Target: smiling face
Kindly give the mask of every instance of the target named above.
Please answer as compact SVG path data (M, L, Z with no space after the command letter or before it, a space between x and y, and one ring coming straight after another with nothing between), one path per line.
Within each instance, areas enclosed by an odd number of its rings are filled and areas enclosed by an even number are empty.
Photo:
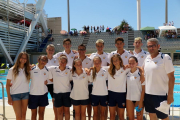
M74 68L75 66L76 70L82 70L82 61L80 60L76 60L78 61L75 61Z
M117 41L115 44L115 45L117 49L117 50L121 50L124 49L124 45L123 41Z
M102 62L100 58L98 57L96 57L93 59L94 67L99 68L101 67Z
M48 58L45 56L41 56L38 61L39 65L40 66L44 67L47 63L48 62Z
M102 43L96 43L96 48L98 52L103 52L104 46L104 44Z
M137 64L138 66L138 62L135 62L137 61L133 58L130 58L128 62L129 62L130 69L131 68L136 68Z
M67 42L64 42L63 46L65 50L70 50L71 48L71 42L69 41L65 41Z
M67 59L63 58L59 60L59 63L60 67L65 68L67 63Z
M54 48L55 47L48 47L46 50L47 55L49 56L53 56L55 51Z
M112 60L113 65L117 67L119 67L121 62L118 57L113 57Z
M143 44L141 40L135 40L133 44L136 50L137 49L141 49L141 48Z
M86 52L86 51L85 47L81 46L79 46L78 49L79 56L84 56Z
M19 60L20 64L25 64L27 61L27 55L25 54L23 54Z

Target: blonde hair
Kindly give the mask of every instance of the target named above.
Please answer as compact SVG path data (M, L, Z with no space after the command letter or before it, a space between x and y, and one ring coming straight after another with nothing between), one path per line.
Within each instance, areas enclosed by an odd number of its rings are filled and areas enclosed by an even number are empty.
M83 61L79 58L73 60L72 69L72 73L73 75L76 70L76 68L74 66L77 61L81 61L81 62Z
M22 55L26 55L26 59L27 59L26 63L24 65L24 69L26 70L24 70L27 81L28 82L30 82L30 68L29 55L25 52L21 52L18 56L17 60L14 66L13 67L13 75L15 80L18 74L19 76L19 74L20 60L22 56Z
M96 44L101 43L104 45L104 41L102 39L98 39L96 42Z
M121 62L120 63L120 67L123 67L123 61L119 54L116 54L112 56L110 60L110 66L108 70L108 71L111 76L111 77L115 79L114 76L116 73L115 68L116 68L113 63L113 58L117 57Z
M55 51L55 46L53 44L49 44L46 49L50 48L51 46Z
M142 38L140 37L136 37L134 41L141 41L142 43Z
M93 82L96 77L96 71L97 73L96 67L93 67L92 75L93 77ZM95 56L93 59L93 63L95 59L99 59L100 61L101 62L102 62L101 58L99 56Z
M58 62L59 61L63 59L65 59L67 64L68 60L68 59L66 55L63 54L59 56L61 57L58 58Z

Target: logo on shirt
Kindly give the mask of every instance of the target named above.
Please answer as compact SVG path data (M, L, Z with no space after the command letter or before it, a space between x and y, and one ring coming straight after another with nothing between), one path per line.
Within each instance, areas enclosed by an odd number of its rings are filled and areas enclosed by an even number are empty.
M154 63L157 64L157 62Z
M142 59L144 56L141 56Z
M46 75L46 73L43 74Z
M56 63L56 61L53 62Z
M85 78L84 75L83 78Z
M123 71L120 72L123 73Z
M138 77L133 77L136 79Z
M70 57L73 58L73 57L74 56Z
M127 58L127 56L124 57Z
M125 103L122 103L122 106L125 107Z
M101 75L104 76L104 74Z
M68 72L64 73L67 74L67 73Z
M105 59L105 57L102 58Z
M87 62L86 64L88 64Z

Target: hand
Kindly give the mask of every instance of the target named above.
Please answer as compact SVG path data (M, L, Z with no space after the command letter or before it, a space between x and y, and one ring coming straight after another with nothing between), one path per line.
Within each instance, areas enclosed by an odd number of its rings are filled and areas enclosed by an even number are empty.
M29 65L30 67L31 70L35 65L34 64L30 65L32 64Z
M48 81L46 81L48 80L44 81L44 84L47 85Z
M173 94L168 94L167 99L167 104L170 104L174 102Z
M130 66L128 65L123 65L123 69L126 70L128 68L130 68Z
M12 87L12 83L10 83L10 87Z
M134 53L130 50L129 49L130 54L134 55Z
M74 59L77 59L78 57L79 56L75 56Z
M139 102L139 109L143 108L143 102Z
M79 52L75 50L74 50L71 51L75 54Z
M85 68L85 71L89 77L91 70L92 69Z
M8 97L8 103L9 105L13 105L13 102L11 97Z

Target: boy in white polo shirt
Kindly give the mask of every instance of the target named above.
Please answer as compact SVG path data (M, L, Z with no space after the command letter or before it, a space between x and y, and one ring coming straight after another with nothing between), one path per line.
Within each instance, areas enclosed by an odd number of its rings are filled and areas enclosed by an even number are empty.
M141 48L143 44L142 42L142 38L141 37L137 37L137 39L136 37L133 44L135 48L133 52L134 56L138 59L138 66L142 66L146 57L149 53L146 51L145 51Z
M124 41L125 40L121 37L119 37L115 39L115 45L117 49L116 51L112 51L109 55L108 59L108 63L110 64L110 60L113 55L116 54L120 54L121 58L122 58L123 62L124 65L128 65L128 60L130 56L131 56L133 55L129 53L131 52L128 52L128 51L124 49L124 44L125 46Z
M63 45L63 46L65 50L62 52L57 53L52 57L59 58L61 54L65 54L67 56L68 60L67 66L73 67L72 66L73 61L76 55L77 57L78 55L78 53L74 53L71 49L71 41L69 38L65 39L64 38Z
M158 50L160 47L160 46L157 39L156 38L152 38L148 40L147 41L147 47L150 54L150 55L147 56L144 62L143 66L145 77L146 86L145 87L145 100L144 98L145 105L145 109L148 113L149 111L150 120L157 120L157 117L164 120L169 120L168 114L169 116L169 111L166 112L162 111L161 111L157 108L161 107L160 103L165 103L165 107L167 107L167 109L174 100L173 97L173 92L175 80L174 75L174 68L172 62L172 61L169 55L158 52Z
M43 55L41 55L38 59L38 65L34 66L30 72L31 74L31 81L30 92L29 99L28 108L31 109L31 114L32 112L31 118L32 120L36 120L37 114L38 112L39 114L39 119L42 120L44 119L44 115L45 107L49 104L48 102L48 98L47 93L48 95L48 90L46 85L47 81L49 78L49 72L45 65L48 61L48 60L47 56ZM39 107L39 109L37 112L37 108Z

